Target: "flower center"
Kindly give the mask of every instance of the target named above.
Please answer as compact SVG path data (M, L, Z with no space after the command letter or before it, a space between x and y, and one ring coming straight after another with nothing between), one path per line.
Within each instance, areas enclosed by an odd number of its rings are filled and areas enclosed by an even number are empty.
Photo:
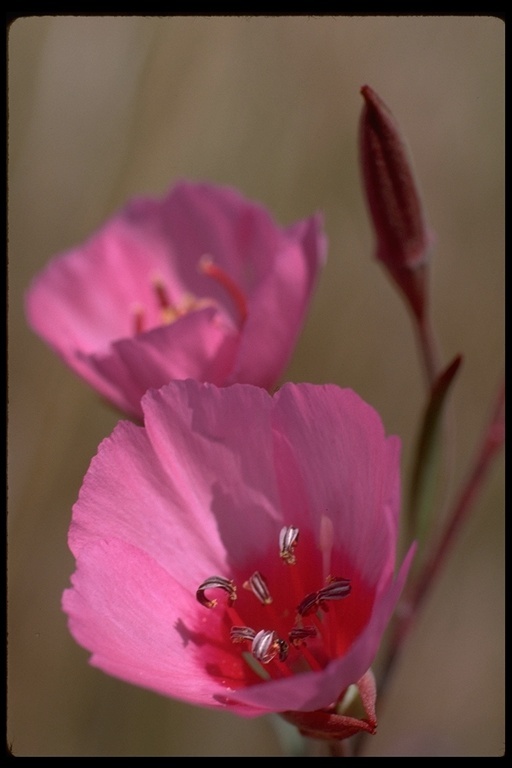
M172 302L164 282L161 278L157 278L152 281L152 287L160 319L160 325L166 325L174 322L188 313L208 307L218 307L217 302L212 298L200 298L188 293L177 303ZM215 280L224 290L231 300L238 315L239 328L244 325L247 315L247 300L243 292L232 278L206 254L199 262L198 268L200 272ZM133 330L135 335L147 331L145 312L141 306L137 306L133 311Z
M322 669L336 654L336 633L339 619L330 608L350 594L351 584L349 579L338 576L328 576L325 583L312 592L305 590L295 551L298 543L299 529L293 526L282 527L279 537L279 555L288 571L286 583L274 584L280 598L274 602L272 586L260 571L254 571L241 586L251 595L251 601L244 600L240 612L235 605L238 598L237 586L233 580L218 576L212 576L201 583L196 592L197 601L207 609L222 609L213 595L219 591L225 595L222 604L230 630L229 636L232 643L239 645L246 661L263 678L286 676L301 671Z

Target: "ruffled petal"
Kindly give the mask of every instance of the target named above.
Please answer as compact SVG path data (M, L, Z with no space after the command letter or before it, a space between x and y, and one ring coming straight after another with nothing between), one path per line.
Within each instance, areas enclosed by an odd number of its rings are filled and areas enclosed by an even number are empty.
M167 464L165 456L156 456L145 430L128 422L120 422L110 437L102 442L85 476L78 500L74 506L68 540L70 548L77 557L84 547L97 540L115 538L140 549L169 571L178 582L186 585L190 593L207 576L227 569L225 550L219 540L215 520L209 513L208 508L189 503L195 494L208 493L208 489L191 488L182 495L182 489L187 487L182 478L183 466L180 458Z
M295 525L311 525L312 513L317 517L317 537L322 516L328 518L337 537L335 544L350 553L352 564L369 585L375 585L381 579L386 580L394 570L399 502L399 440L386 438L381 420L376 411L352 391L331 385L311 386L297 386L286 384L275 396L276 405L273 422L276 435L277 464L285 518L295 519Z
M149 391L143 399L145 429L121 421L110 437L103 441L90 466L74 509L69 542L75 555L91 536L99 538L117 537L141 547L167 568L173 563L173 574L192 590L206 577L243 565L249 557L262 557L277 540L277 532L282 522L272 448L271 418L272 399L264 390L248 385L236 385L223 389L190 380L172 383L158 390ZM194 553L193 564L189 562L190 552Z
M147 395L143 401L147 434L155 452L169 472L170 483L177 488L187 508L191 527L204 526L205 520L212 521L217 531L215 536L210 531L209 538L222 543L232 568L241 567L251 557L261 557L275 540L277 530L282 523L272 445L271 421L273 402L265 390L249 385L239 385L223 388L190 380L173 383Z
M231 369L238 349L239 334L224 322L213 308L206 308L183 316L177 321L131 338L122 339L113 343L108 355L92 355L88 357L89 369L85 370L86 360L80 355L83 362L84 377L90 379L104 396L109 396L119 408L137 417L141 414L140 400L148 389L160 387L172 380L192 378L202 381L206 380L221 385ZM111 385L115 381L115 390Z
M290 228L277 246L277 254L264 277L251 293L248 317L235 367L229 381L249 382L270 389L283 373L290 359L302 326L320 270L325 261L327 245L322 226L322 217L318 214Z
M154 279L163 279L173 299L176 295L175 282L170 265L175 246L170 242L166 243L148 227L135 227L127 211L122 209L82 246L56 256L33 280L25 298L27 319L36 332L68 359L78 349L85 355L106 353L112 340L130 337L134 332L134 311L138 308L144 309L146 328L151 328L161 324L158 303L154 288Z
M209 641L207 623L203 634L198 628L197 607L191 597L169 573L144 552L123 542L113 539L98 541L83 548L77 561L77 569L72 578L72 587L64 592L62 606L68 617L70 631L77 642L92 653L90 663L107 673L133 684L192 703L226 710L225 697L244 681L245 666L238 653L214 647ZM245 705L238 706L245 715L253 710Z

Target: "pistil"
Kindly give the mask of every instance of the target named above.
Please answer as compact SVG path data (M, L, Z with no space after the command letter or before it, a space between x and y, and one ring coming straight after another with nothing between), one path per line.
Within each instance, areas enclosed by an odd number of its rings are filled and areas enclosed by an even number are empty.
M210 256L204 254L199 263L199 268L202 273L210 277L223 287L233 301L239 315L240 326L243 326L246 320L248 312L246 296L230 275L229 275L217 264L213 260Z

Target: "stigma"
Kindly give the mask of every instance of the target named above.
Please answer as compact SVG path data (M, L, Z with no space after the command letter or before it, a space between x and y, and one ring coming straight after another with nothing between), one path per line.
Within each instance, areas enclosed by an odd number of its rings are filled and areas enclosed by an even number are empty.
M251 594L250 600L245 599L240 613L236 602L239 596L234 580L219 576L212 576L203 581L196 590L196 598L201 605L210 610L223 610L226 614L226 622L232 625L229 634L230 642L238 646L253 670L262 664L267 670L265 674L277 677L289 675L299 671L320 670L328 663L336 646L336 633L338 617L329 615L329 608L351 594L351 581L346 577L330 576L313 591L304 590L296 551L299 539L299 528L289 525L280 530L275 556L282 560L285 570L282 579L272 570L274 585L258 570L254 571L242 583L243 589ZM273 585L279 598L274 600ZM219 590L219 601L214 595Z

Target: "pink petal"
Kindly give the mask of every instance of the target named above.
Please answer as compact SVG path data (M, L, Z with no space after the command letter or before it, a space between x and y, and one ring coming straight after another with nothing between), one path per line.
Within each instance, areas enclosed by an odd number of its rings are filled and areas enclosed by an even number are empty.
M222 573L237 563L244 563L250 552L252 556L267 552L269 544L277 535L281 521L272 451L271 418L272 398L263 390L245 384L221 389L190 380L171 384L158 391L149 391L143 401L146 430L121 421L110 438L104 440L86 475L78 501L75 505L70 533L70 546L75 555L90 538L120 538L144 549L166 568L172 564L172 573L193 592L203 579L217 572ZM190 552L195 552L190 564Z
M125 543L114 539L100 541L83 548L77 562L77 569L72 578L73 587L63 592L63 609L68 614L70 631L77 642L92 653L91 664L116 677L162 694L205 706L226 709L225 698L231 686L239 686L245 666L238 652L224 654L210 644L208 634L200 636L197 631L197 611L200 607L170 574L145 553ZM221 683L207 671L209 666L221 669L225 673ZM252 710L242 705L238 709L247 716Z
M122 209L84 244L54 258L33 281L26 297L26 309L29 322L41 336L67 357L77 348L85 354L106 352L110 341L133 335L133 308L143 305L151 328L156 324L157 308L152 280L159 275L168 284L173 282L173 274L169 267L169 243L165 243L146 229L138 231Z
M317 279L320 268L325 261L327 244L322 229L322 218L317 215L288 229L288 235L277 248L277 256L270 266L266 275L251 295L249 307L249 314L242 339L238 360L230 380L252 383L270 389L282 374L289 361L302 326Z
M197 525L202 525L205 518L213 516L218 532L215 539L221 541L232 567L246 563L248 558L266 553L282 522L272 449L272 398L262 389L248 385L239 385L223 388L191 381L174 382L156 392L149 392L143 400L146 429L155 453L163 459L184 501L196 516ZM176 473L176 467L181 467L181 473Z
M376 584L380 578L386 579L394 570L399 502L399 440L385 437L383 425L376 411L351 390L343 390L333 385L299 387L287 384L275 396L276 405L273 423L277 434L276 443L277 464L285 519L296 520L295 525L308 525L314 509L318 525L323 515L331 520L338 544L351 554L352 564L369 584Z
M136 416L140 416L140 399L149 388L159 388L173 379L193 378L222 384L232 367L239 343L239 336L221 320L213 308L207 308L184 316L172 323L128 339L122 339L113 343L109 355L89 355L87 370L82 354L78 357L84 363L82 373L101 393L110 398L123 410ZM110 382L116 382L115 390L110 386Z

